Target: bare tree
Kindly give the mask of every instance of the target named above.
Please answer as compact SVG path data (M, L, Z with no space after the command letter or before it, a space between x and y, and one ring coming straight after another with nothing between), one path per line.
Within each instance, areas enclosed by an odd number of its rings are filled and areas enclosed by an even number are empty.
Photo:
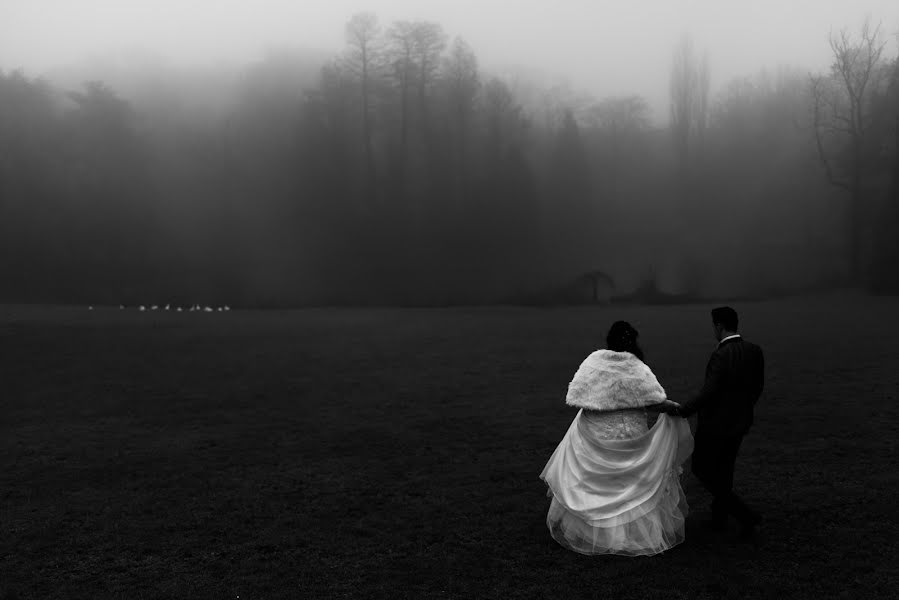
M552 86L542 92L537 111L541 114L542 126L547 132L556 132L563 127L569 112L580 122L589 111L591 106L595 104L596 99L588 93L571 88L567 83L561 83Z
M443 79L446 88L452 136L454 143L454 160L456 167L456 192L460 191L459 183L466 175L466 154L469 130L475 107L475 102L480 86L477 58L469 45L460 38L455 38L448 57L444 60Z
M395 164L398 187L398 192L401 201L405 201L406 189L406 175L409 139L410 119L410 96L414 85L416 73L414 57L415 47L415 40L414 36L415 24L409 21L397 21L391 26L386 35L388 44L387 55L387 60L391 77L395 86L399 105L399 144Z
M400 111L400 162L404 163L407 149L409 121L409 95L415 78L414 47L415 49L414 29L415 25L408 21L398 21L393 24L387 33L390 46L389 51L389 58L391 69L391 74L395 81L399 95Z
M377 17L371 13L358 13L351 18L346 27L346 38L349 47L347 53L345 63L348 69L358 78L361 101L362 134L365 156L367 194L370 206L377 197L376 173L372 145L373 126L372 121L373 103L372 92L374 85L373 81L378 75L380 49L378 45L380 33Z
M485 84L483 90L483 111L486 121L488 154L491 158L492 165L496 165L506 152L511 148L519 144L527 126L527 122L522 113L522 109L508 85L501 79L494 77Z
M707 54L698 60L695 54L692 39L685 35L676 46L672 65L670 85L671 126L675 140L675 145L683 170L687 168L697 150L701 149L703 143L708 122L709 106L710 73Z
M414 22L410 33L412 40L412 44L415 67L415 79L417 91L420 127L429 146L431 133L429 103L429 93L437 79L439 73L441 57L447 45L447 35L439 24L428 22Z
M709 65L708 52L704 51L698 66L696 110L694 117L696 129L698 145L701 152L704 148L705 138L709 122L709 116L711 75Z
M591 290L593 304L607 303L609 299L603 292L605 289L609 293L615 289L614 279L604 271L598 270L594 270L583 274L578 280L589 283Z
M645 99L640 96L629 96L625 97L615 97L603 99L589 109L592 124L613 134L629 131L638 131L648 129L650 122L650 111L649 106Z
M878 92L880 85L885 81L882 56L885 45L880 36L880 26L872 27L866 20L856 39L844 29L838 34L831 33L829 41L834 61L829 76L811 76L811 87L813 106L813 125L818 154L828 181L848 193L848 245L850 276L853 282L862 283L864 264L863 239L866 231L863 182L866 169L864 150L872 131L873 118L870 103L872 95Z
M607 160L610 167L608 177L613 194L617 194L619 177L625 164L632 161L631 157L624 158L628 150L632 150L636 136L650 127L650 108L645 99L639 96L620 97L606 98L591 107L588 113L591 124L600 130L604 139L608 141L608 155Z

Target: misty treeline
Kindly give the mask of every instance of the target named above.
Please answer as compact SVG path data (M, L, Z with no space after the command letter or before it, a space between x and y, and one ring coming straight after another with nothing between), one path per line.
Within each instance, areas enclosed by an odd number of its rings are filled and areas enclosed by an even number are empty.
M346 26L346 49L335 58L300 52L275 52L247 68L187 71L151 61L126 69L60 74L51 83L16 72L0 74L0 300L91 303L214 302L250 305L377 303L424 304L590 299L582 274L598 271L610 274L620 294L642 285L693 296L767 294L852 282L885 291L895 290L899 217L899 66L874 27L831 36L834 69L820 75L785 67L730 81L713 97L707 58L685 37L671 53L669 125L655 126L647 101L637 96L592 97L562 85L546 85L519 73L490 73L480 67L476 51L435 23L403 21L382 25L373 14L358 14Z

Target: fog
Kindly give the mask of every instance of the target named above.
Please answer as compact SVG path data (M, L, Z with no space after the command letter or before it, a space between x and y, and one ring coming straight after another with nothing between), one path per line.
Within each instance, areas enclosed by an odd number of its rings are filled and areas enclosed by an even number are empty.
M895 2L762 2L418 1L238 2L0 1L0 169L1 301L120 303L226 302L232 305L542 303L766 296L843 285L890 290L899 250L892 241L896 220L899 4ZM867 83L856 100L833 64L842 64ZM844 47L829 43L845 30Z
M830 29L857 26L866 15L883 22L886 32L899 31L899 4L888 0L844 0L672 1L532 0L355 0L211 0L135 2L88 0L3 0L4 17L0 22L0 69L22 68L35 76L82 59L150 52L178 65L243 64L257 59L273 48L295 47L333 52L344 47L343 27L350 15L364 11L375 12L385 24L399 19L436 21L452 35L464 37L477 53L484 68L496 71L525 71L602 96L637 94L647 98L659 123L668 120L668 71L672 49L682 34L691 33L698 47L709 51L714 91L732 78L783 65L799 65L814 72L828 67L831 60L825 38Z

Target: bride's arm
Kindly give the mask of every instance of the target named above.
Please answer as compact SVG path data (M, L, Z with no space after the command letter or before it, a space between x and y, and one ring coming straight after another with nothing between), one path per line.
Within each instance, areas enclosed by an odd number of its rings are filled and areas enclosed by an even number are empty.
M663 412L667 413L675 410L680 408L681 406L679 403L666 399L660 403L648 406L646 408L647 411L658 412Z

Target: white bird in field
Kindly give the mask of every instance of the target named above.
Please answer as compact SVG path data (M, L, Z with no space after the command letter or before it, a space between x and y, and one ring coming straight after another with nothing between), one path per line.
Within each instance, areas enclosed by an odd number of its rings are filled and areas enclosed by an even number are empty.
M168 304L166 304L165 309L167 311L171 310L170 309L170 305Z
M158 306L156 305L152 305L151 308L151 310L155 311L158 310Z
M204 312L213 312L213 309L211 307L207 306L203 308Z
M93 311L94 309L94 307L93 306L89 306L88 309L89 311Z
M224 311L226 311L226 312L231 310L231 308L227 305L224 306Z
M217 310L219 312L223 312L224 309L222 307L218 307Z
M182 313L182 307L177 307L176 311L180 313L181 311Z
M144 312L146 309L147 308L143 305L142 304L139 308L139 311Z

